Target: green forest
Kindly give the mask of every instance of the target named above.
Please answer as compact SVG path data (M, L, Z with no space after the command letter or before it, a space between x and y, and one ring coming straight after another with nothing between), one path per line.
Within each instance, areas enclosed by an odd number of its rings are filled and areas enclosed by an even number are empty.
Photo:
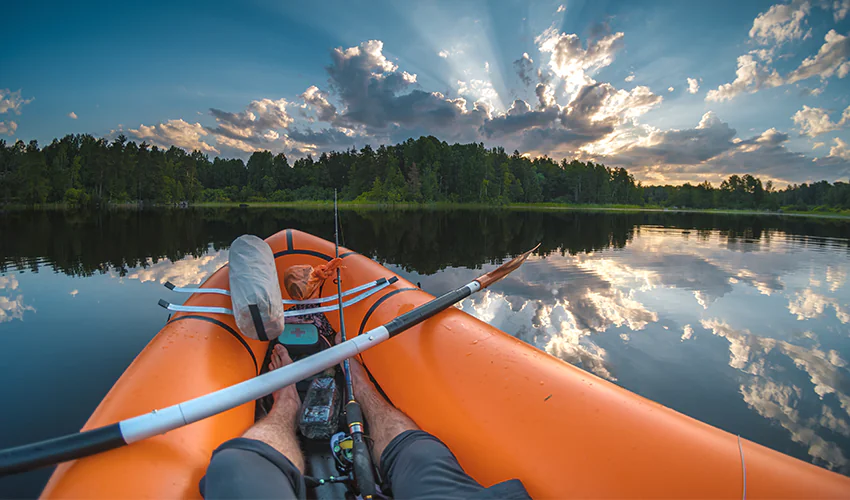
M516 150L510 155L501 147L489 149L479 143L449 145L429 135L391 146L369 147L321 154L318 158L307 156L290 163L286 155L255 151L246 163L240 159L211 158L199 151L189 153L177 147L166 149L144 143L138 144L121 135L112 141L87 135L68 135L41 148L36 141L8 144L0 139L0 203L24 205L63 203L72 206L99 206L128 203L165 204L211 202L282 202L332 200L335 188L346 201L380 203L473 203L497 205L539 203L647 206L705 209L718 208L753 210L811 210L834 211L850 209L850 184L843 182L793 185L780 189L751 175L733 175L716 187L707 182L677 186L648 186L636 181L626 169L607 167L599 163L522 157Z

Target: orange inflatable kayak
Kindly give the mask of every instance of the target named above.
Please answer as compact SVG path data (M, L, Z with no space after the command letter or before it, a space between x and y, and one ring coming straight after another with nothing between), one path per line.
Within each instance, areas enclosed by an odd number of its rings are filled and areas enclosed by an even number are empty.
M850 479L722 431L639 396L551 356L456 309L452 308L363 353L364 363L392 403L449 446L467 472L485 486L519 477L534 498L829 498L850 496ZM177 312L120 377L83 428L97 428L197 397L255 377L262 368L268 343L241 336L232 316L217 313ZM199 498L198 485L214 449L226 440L239 436L255 422L255 404L246 404L188 426L114 450L59 465L42 493L45 498ZM387 322L434 298L404 279L400 279L345 309L344 315L349 338ZM269 237L279 278L290 265L327 263L334 255L335 244L296 230L286 230ZM341 248L343 283L348 287L396 276L383 266L355 252ZM184 304L192 306L230 307L229 296L195 293ZM221 268L201 287L228 289L228 267ZM333 327L338 330L339 317L336 311L324 313ZM326 286L321 296L335 296L336 287Z

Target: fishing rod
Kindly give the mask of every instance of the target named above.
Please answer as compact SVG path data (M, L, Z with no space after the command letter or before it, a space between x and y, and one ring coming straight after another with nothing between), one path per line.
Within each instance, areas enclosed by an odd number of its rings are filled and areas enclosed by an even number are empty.
M364 430L362 412L361 408L355 397L351 376L349 359L347 357L343 362L343 370L345 381L347 402L345 407L346 419L353 445L353 455L352 459L355 483L362 497L369 500L377 493L370 450L364 438ZM341 269L337 267L336 272L339 301L340 338L343 343L347 341L342 298ZM339 221L337 191L334 190L334 221L335 257L339 258Z
M535 248L516 257L493 270L458 288L417 307L384 324L311 356L223 389L168 407L102 427L0 451L0 476L18 473L96 454L159 435L250 402L330 368L421 323L475 293L492 285L520 267L533 251L539 248L539 243Z

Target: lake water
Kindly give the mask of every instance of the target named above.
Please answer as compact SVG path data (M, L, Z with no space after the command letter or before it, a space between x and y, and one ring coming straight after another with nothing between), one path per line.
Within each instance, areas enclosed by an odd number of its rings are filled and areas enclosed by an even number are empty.
M461 304L464 310L557 357L690 416L788 454L846 474L850 473L850 224L845 221L771 217L686 214L491 210L342 210L341 215L343 245L375 259L435 295L454 288L511 256L543 242L539 253L505 281ZM260 209L250 208L91 212L8 212L0 214L0 396L3 405L0 447L18 445L78 430L125 368L165 323L168 312L156 305L159 298L175 299L161 284L168 280L180 286L198 284L227 261L227 247L235 237L248 232L264 237L291 226L332 240L334 216L330 210ZM39 493L51 471L42 470L0 480L0 497L33 497Z

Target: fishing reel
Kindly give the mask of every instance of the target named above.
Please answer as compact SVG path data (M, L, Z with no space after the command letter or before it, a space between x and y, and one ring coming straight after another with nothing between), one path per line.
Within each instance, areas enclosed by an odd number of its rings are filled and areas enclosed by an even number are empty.
M344 432L338 432L331 437L330 443L331 451L340 472L349 473L353 465L353 451L354 445L352 437Z

